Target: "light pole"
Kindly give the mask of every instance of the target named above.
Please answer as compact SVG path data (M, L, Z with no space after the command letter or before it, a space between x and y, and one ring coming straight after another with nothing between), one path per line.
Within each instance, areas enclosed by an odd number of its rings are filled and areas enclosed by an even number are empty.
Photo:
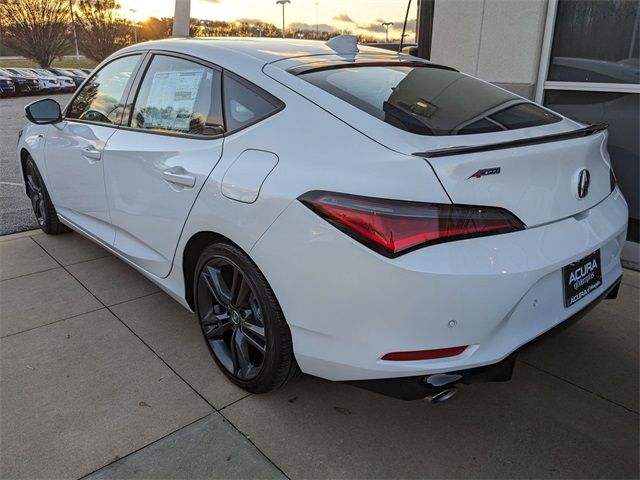
M73 9L73 5L72 0L69 0L69 5L71 17L72 27L74 42L75 47L76 59L77 61L79 58L79 53L77 37L76 30L75 21L75 17Z
M128 10L132 13L133 21L134 39L134 43L138 44L137 33L137 21L136 16L137 10L135 9L130 9Z
M315 4L316 10L316 39L320 38L319 37L319 32L318 13L318 3L316 0Z
M385 27L386 31L386 43L389 43L389 27L393 25L393 22L383 22L381 25Z
M285 6L286 4L290 4L292 2L289 0L277 0L276 3L282 5L282 38L285 38Z
M189 37L190 17L190 0L175 0L174 18L172 32L172 36L177 37Z

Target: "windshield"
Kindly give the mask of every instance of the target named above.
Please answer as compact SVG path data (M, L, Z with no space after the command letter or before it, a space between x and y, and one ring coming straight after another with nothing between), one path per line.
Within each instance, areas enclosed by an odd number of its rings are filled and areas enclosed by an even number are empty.
M377 66L349 66L319 70L299 74L301 78L391 125L403 130L422 135L455 135L494 132L542 125L562 120L558 116L524 99L492 85L456 71L428 66L381 65Z

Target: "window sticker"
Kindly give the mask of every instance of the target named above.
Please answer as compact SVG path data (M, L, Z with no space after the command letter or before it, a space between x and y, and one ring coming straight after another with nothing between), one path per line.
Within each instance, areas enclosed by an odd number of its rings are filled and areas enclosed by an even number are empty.
M190 128L190 122L202 78L204 73L204 69L156 72L154 75L148 97L154 101L145 110L145 125L153 126L153 128L183 131L188 132Z

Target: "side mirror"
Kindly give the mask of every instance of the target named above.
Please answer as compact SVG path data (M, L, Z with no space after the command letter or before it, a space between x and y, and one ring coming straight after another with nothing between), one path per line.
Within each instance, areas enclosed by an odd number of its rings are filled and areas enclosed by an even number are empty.
M60 122L62 120L61 109L59 103L52 99L44 99L33 102L25 107L25 114L27 119L31 122L37 124L51 124Z

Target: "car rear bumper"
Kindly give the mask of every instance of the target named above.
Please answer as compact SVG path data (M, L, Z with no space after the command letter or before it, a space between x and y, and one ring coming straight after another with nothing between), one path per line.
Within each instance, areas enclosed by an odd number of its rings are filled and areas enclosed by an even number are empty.
M294 202L276 221L250 252L274 289L291 329L296 358L303 371L323 378L346 381L423 376L438 373L463 371L501 362L520 347L575 315L611 288L622 275L620 256L626 233L628 210L622 194L617 190L588 211L574 217L514 233L450 242L423 248L394 259L383 258L344 235L298 202ZM601 254L602 285L589 295L568 308L564 307L562 267L598 250ZM386 353L446 348L468 345L465 351L454 357L415 361L390 361L381 359Z
M444 390L460 384L468 385L478 383L507 381L511 379L518 351L525 346L517 350L503 360L497 363L475 368L450 372L443 374L435 374L407 377L352 381L347 383L360 388L403 400L416 400L431 397ZM593 308L604 299L616 299L621 282L621 276L609 288L598 297L561 324L534 339L524 346L533 345L548 335L552 334L585 316Z

